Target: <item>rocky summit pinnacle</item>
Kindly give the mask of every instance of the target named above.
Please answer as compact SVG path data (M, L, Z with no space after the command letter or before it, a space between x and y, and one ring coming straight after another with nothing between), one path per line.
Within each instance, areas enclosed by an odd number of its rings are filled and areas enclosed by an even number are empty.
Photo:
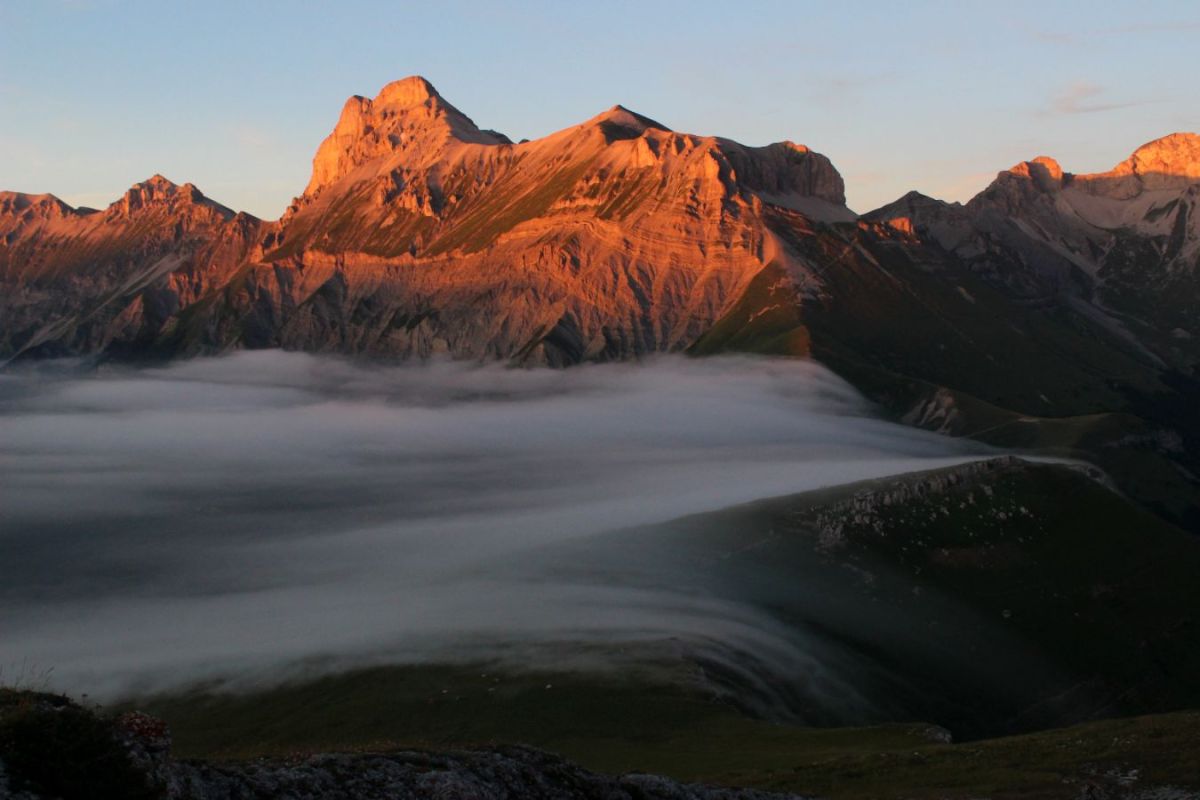
M423 77L414 75L406 78L391 82L382 88L374 100L376 106L402 108L422 104L434 98L441 98L432 84Z
M617 104L586 122L585 125L605 127L624 130L632 135L637 135L649 129L668 131L671 129L656 121L631 110L622 105Z
M429 162L440 158L446 147L456 142L492 145L509 143L508 138L493 131L482 131L463 113L443 99L430 82L417 75L387 84L372 100L356 94L347 100L335 128L319 147L313 161L312 176L304 195L314 195L325 186L340 179L363 164L393 154L402 153L408 163Z

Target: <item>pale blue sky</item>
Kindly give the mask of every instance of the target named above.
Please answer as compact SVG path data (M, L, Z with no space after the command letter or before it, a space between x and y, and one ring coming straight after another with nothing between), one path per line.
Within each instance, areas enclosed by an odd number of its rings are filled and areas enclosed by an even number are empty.
M72 203L104 206L135 182L159 171L176 182L190 181L222 203L273 219L306 184L313 153L350 94L374 95L388 80L420 73L481 126L499 129L515 139L540 137L621 103L680 131L727 136L752 145L791 138L828 155L846 178L850 207L864 212L913 188L947 199L966 200L1002 168L1039 154L1053 155L1075 173L1107 169L1146 141L1177 130L1200 131L1200 3L1189 2L906 2L902 3L706 2L277 2L66 0L0 0L0 189L55 193Z

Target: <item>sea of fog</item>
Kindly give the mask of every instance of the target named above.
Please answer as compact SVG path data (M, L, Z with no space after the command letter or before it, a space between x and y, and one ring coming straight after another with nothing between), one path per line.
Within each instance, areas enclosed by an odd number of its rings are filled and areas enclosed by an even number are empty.
M10 679L49 674L49 686L95 696L178 685L200 678L283 672L298 661L347 664L514 657L524 646L593 654L627 643L670 641L678 648L720 648L837 682L834 659L746 602L677 579L670 553L657 549L650 573L637 538L608 532L805 490L961 462L984 453L979 446L882 421L851 387L816 363L745 358L667 359L551 371L446 363L400 366L363 365L328 357L266 351L140 369L43 365L0 373L0 667ZM562 545L582 540L596 557L564 566Z

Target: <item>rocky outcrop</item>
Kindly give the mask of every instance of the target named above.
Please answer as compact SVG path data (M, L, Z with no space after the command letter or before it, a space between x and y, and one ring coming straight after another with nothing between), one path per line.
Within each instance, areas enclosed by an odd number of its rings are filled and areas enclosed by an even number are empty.
M860 489L846 499L799 513L794 517L815 533L819 548L829 553L845 546L847 531L868 532L877 535L889 535L901 532L889 528L890 512L899 509L915 509L933 519L949 516L953 510L970 507L991 519L1000 521L1032 515L1028 508L1015 501L995 502L995 493L990 483L1000 475L1017 473L1029 467L1029 463L1013 456L1004 456L925 473L903 476ZM1097 482L1105 482L1105 476L1095 467L1080 464L1076 469ZM948 502L946 498L950 491L968 489L960 503ZM902 532L908 536L914 527L910 524Z
M525 798L535 800L768 800L786 795L684 784L652 775L609 776L590 772L546 752L515 746L439 753L420 751L338 754L214 763L173 760L170 755L170 733L162 722L137 712L109 719L58 696L0 689L0 800L131 798L171 800L343 800L443 798Z
M206 197L192 184L177 185L157 173L147 180L134 185L117 201L110 206L104 216L109 220L130 219L143 210L156 211L171 217L182 224L208 223L213 224L227 221L236 215L232 210Z
M1200 135L1193 133L1174 133L1141 146L1127 159L1108 172L1074 176L1073 185L1088 193L1118 200L1131 200L1146 192L1169 190L1181 190L1200 183Z
M59 220L80 214L81 213L51 194L32 195L8 191L0 193L0 235L6 245L15 241L23 230L45 224L53 220Z
M345 800L385 797L400 800L436 797L455 798L527 798L531 800L767 800L786 796L750 790L721 788L682 784L656 776L635 774L613 777L594 774L552 755L528 748L511 747L446 753L403 752L386 754L322 755L289 762L257 762L245 765L177 763L167 768L168 790L164 796L173 800L285 800L315 797Z
M511 143L507 137L492 131L480 131L469 118L442 98L428 81L418 75L387 84L373 100L356 95L346 101L335 129L321 144L313 161L313 175L304 193L311 196L328 184L334 183L362 164L392 155L406 157L417 163L438 157L451 142L485 144Z

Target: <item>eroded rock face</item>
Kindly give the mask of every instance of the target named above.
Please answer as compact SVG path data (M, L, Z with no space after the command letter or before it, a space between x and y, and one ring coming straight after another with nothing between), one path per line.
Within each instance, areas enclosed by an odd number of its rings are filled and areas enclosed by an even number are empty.
M332 133L318 149L309 186L277 224L237 217L188 185L177 187L159 176L136 186L104 213L88 216L44 198L43 222L18 222L15 206L4 219L13 236L0 256L0 273L16 284L9 296L10 317L0 354L147 353L168 355L219 352L231 348L272 346L393 357L503 358L532 363L563 364L686 349L724 313L766 265L780 262L798 283L815 282L813 269L783 252L763 221L766 208L782 208L813 224L855 218L845 206L842 179L826 158L790 141L753 149L725 139L679 133L620 106L546 138L518 144L477 126L419 76L388 84L375 98L351 97ZM48 286L44 304L22 295L36 285ZM52 274L63 280L51 288L44 280Z
M480 131L471 120L442 98L428 81L418 75L387 84L373 100L355 95L348 99L333 132L321 143L313 162L313 174L305 194L310 195L343 177L357 166L380 157L398 153L420 160L435 157L451 141L485 144L510 143L506 136L489 131Z
M1090 193L1119 200L1133 199L1144 192L1184 189L1200 182L1200 135L1192 133L1174 133L1141 146L1126 160L1109 172L1075 176L1074 182L1077 187Z
M33 196L6 192L0 199L0 357L9 358L23 354L52 356L123 351L147 345L157 336L166 321L232 276L254 248L264 226L257 218L235 212L209 199L190 184L179 186L158 175L134 186L105 210L73 209L50 195Z

